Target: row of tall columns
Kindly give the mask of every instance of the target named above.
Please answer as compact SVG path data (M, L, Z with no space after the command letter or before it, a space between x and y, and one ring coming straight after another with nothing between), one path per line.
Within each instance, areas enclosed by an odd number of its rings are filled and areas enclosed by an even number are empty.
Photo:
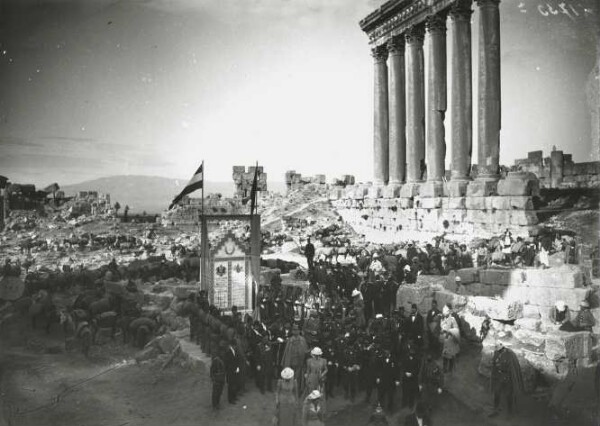
M446 25L447 11L428 18L426 23L413 26L402 35L392 37L386 45L372 49L375 62L374 167L376 184L403 185L400 195L410 197L419 193L424 196L442 196L445 171L446 143L445 118L447 107L447 82ZM453 90L450 99L452 125L451 180L448 185L449 195L456 196L465 195L471 167L472 137L471 0L458 0L448 11L453 24L451 40L453 51L450 64ZM478 157L478 180L497 182L499 173L500 95L500 36L498 0L476 0L481 14L479 26L478 129L479 144ZM425 31L429 39L427 82L427 111L425 111L425 73L423 48ZM427 182L423 185L425 170L427 170Z

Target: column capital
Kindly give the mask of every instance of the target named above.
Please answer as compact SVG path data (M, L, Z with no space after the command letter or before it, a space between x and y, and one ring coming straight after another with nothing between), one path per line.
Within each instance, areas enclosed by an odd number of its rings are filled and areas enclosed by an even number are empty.
M405 35L406 43L411 44L423 44L424 39L425 31L424 25L419 24L413 26L406 31Z
M446 33L446 22L447 14L443 12L433 15L429 16L426 21L426 27L428 33Z
M397 54L404 55L405 49L405 38L402 36L394 36L389 39L389 40L387 44L387 48L390 54Z
M458 0L450 7L449 12L450 16L452 20L465 20L470 21L473 12L472 7L472 0Z
M475 0L477 4L480 8L485 7L495 7L497 8L499 6L500 0Z
M388 56L388 50L386 46L384 45L380 45L382 46L377 46L371 49L371 54L373 57L376 63L379 62L385 62Z

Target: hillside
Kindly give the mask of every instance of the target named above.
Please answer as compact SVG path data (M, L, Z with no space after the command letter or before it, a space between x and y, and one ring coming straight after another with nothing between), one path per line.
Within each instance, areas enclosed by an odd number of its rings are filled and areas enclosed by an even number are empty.
M129 205L132 213L140 213L144 211L148 213L159 213L165 209L171 201L183 188L188 179L177 179L154 176L121 175L106 177L65 186L61 188L67 196L74 195L80 191L96 191L110 194L112 203L118 201L122 206ZM214 193L220 193L227 197L232 196L234 187L233 182L216 182L206 181L205 194ZM283 191L284 184L278 182L269 183L269 190ZM200 191L198 193L193 196L200 196Z

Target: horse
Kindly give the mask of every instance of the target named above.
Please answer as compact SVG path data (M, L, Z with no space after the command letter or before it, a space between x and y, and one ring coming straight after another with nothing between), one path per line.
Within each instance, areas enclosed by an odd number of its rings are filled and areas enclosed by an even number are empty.
M89 311L92 317L95 317L105 312L113 311L113 304L108 297L104 297L104 298L97 300L93 302L89 305Z
M131 335L135 336L135 343L139 348L143 348L149 340L155 329L157 325L156 322L149 318L145 317L141 317L132 321L129 325L129 331Z
M60 312L60 324L62 325L65 338L65 351L69 351L70 348L73 341L77 341L79 344L83 355L87 358L89 354L89 350L93 341L91 328L88 321L84 319L87 315L86 311L78 310L74 310L73 313L64 310ZM72 317L76 316L77 320Z
M35 329L40 319L44 319L46 323L45 329L47 334L49 334L52 323L60 324L60 317L58 309L51 300L51 297L48 292L44 290L40 290L32 299L32 303L29 307L29 314L31 317L31 321L32 329Z
M116 330L119 325L119 318L116 312L112 311L106 311L94 316L91 321L93 338L93 343L97 343L96 342L97 335L99 331L109 329L111 333L111 339L114 340Z

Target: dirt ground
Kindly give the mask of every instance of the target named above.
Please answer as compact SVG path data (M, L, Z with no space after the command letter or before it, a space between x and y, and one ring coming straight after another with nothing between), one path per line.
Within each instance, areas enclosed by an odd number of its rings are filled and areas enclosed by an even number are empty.
M48 337L41 333L35 333L36 340L57 353L36 353L26 346L17 346L9 348L5 344L0 350L0 425L21 426L92 426L233 425L270 425L274 407L274 397L272 393L261 394L252 383L247 383L247 390L236 405L229 405L224 394L221 411L213 412L210 405L210 383L206 371L194 371L176 364L161 370L161 365L151 363L140 365L131 360L135 350L115 342L108 342L101 346L93 346L89 360L77 352L59 352L62 341L58 333ZM373 406L362 402L352 405L337 396L327 403L329 415L326 425L366 425ZM434 417L439 425L487 425L485 418L471 412L462 404L447 394ZM400 417L404 418L407 412L397 410L390 418L390 424L397 425Z

